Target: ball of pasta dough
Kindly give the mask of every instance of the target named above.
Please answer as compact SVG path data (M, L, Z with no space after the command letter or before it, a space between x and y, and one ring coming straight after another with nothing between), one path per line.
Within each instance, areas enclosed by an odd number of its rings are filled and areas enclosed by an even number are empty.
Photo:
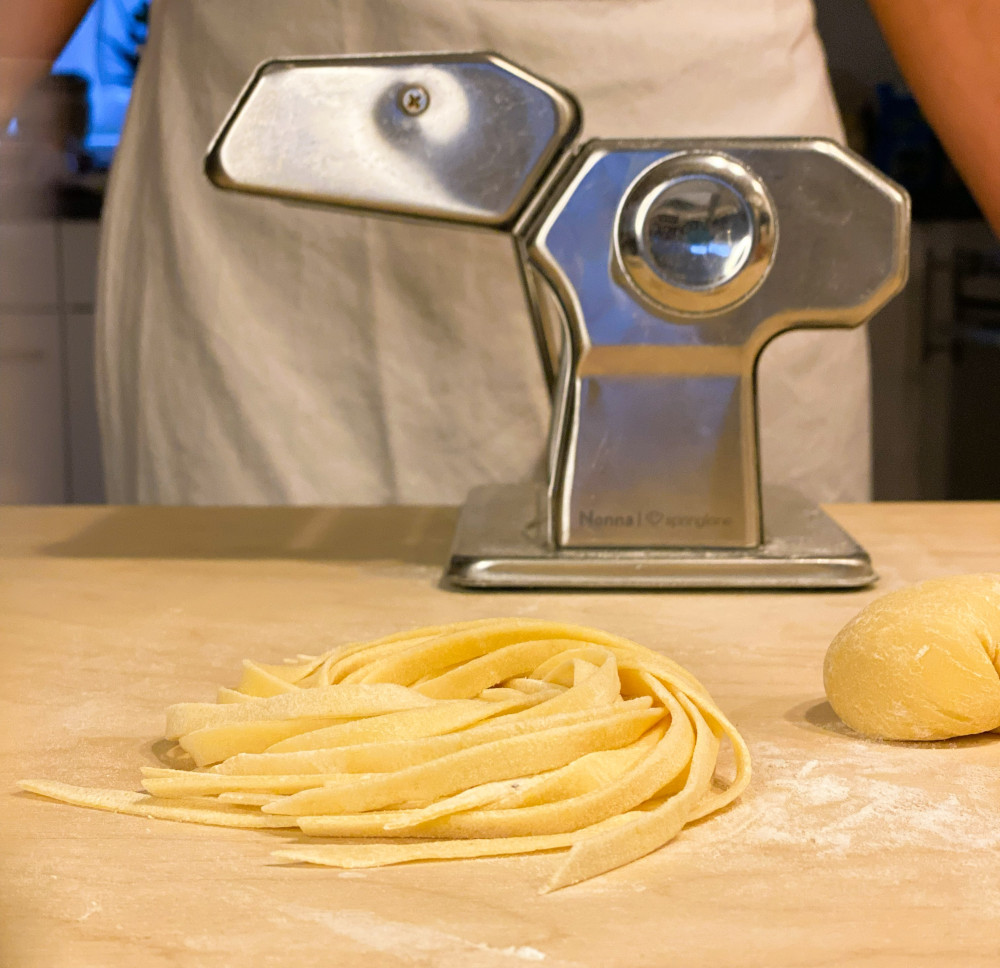
M868 736L893 740L936 740L1000 729L1000 574L978 574L937 579L890 593L869 604L836 635L829 648L824 662L824 685L833 709L847 725Z

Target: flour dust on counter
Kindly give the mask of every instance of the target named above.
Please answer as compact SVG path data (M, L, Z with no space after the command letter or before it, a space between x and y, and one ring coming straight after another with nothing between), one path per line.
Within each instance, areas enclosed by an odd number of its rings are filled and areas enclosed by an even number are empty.
M994 855L1000 848L1000 768L961 765L948 768L945 762L952 751L944 743L931 747L886 746L861 739L837 736L830 741L823 759L804 759L792 744L754 743L752 749L760 782L754 796L736 805L729 814L730 839L748 849L809 844L817 857L838 857L919 848L981 857ZM938 778L932 790L921 779L930 769ZM914 776L910 783L899 780L899 772ZM709 851L703 839L694 847ZM886 756L891 756L892 770L887 769ZM720 854L726 845L716 844Z
M567 851L544 890L549 891L587 880L650 853L674 839L685 826L731 805L750 782L750 757L744 740L697 680L669 658L616 635L560 622L515 618L478 620L411 630L270 666L247 660L238 688L220 688L216 703L181 703L168 708L166 733L194 768L143 767L142 792L82 788L47 780L21 780L20 788L55 800L114 812L203 824L281 830L340 842L286 846L273 852L276 859L349 869L422 861ZM722 743L728 743L729 765L719 769Z
M318 923L336 934L361 943L368 949L392 955L401 951L413 952L416 957L447 954L453 966L465 954L485 954L509 959L512 965L522 962L535 963L548 960L545 953L530 945L512 945L500 947L474 941L429 927L389 920L364 910L340 909L332 911L296 905L284 905L276 911L290 920ZM549 965L556 968L550 960Z

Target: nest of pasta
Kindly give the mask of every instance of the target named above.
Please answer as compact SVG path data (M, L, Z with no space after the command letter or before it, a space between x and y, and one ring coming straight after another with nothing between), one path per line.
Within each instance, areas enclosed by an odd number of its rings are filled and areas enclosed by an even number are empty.
M592 629L557 623L514 619L486 620L419 629L275 666L247 661L238 689L220 689L217 703L184 703L168 708L166 735L191 755L195 769L143 768L142 792L86 789L49 781L23 781L22 789L67 802L141 816L238 827L297 828L309 837L351 840L284 847L274 852L278 858L344 868L373 867L410 861L491 856L568 849L545 890L558 889L623 865L667 844L685 825L732 803L750 780L749 756L744 742L698 681L667 657L622 638ZM715 775L720 746L727 738L734 750L735 774L724 780Z

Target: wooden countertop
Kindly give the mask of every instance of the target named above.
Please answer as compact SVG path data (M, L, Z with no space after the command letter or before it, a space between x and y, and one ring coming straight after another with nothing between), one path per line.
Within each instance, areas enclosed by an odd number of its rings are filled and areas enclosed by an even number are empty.
M9 508L0 512L0 964L12 968L159 966L447 966L455 968L698 966L996 966L1000 955L1000 736L928 744L880 744L857 738L840 725L824 701L821 672L825 648L840 626L874 596L902 584L948 573L1000 570L1000 504L875 505L835 507L834 514L869 550L882 577L874 591L826 593L459 593L438 587L456 513L450 509L185 509ZM164 707L174 702L213 699L217 684L233 684L245 656L268 662L415 625L498 615L544 617L601 626L663 651L696 673L745 735L754 754L755 781L733 809L691 828L658 853L603 877L547 896L535 894L556 862L552 856L415 864L358 873L280 864L269 857L278 835L145 820L65 806L13 791L17 778L51 778L83 785L136 789L140 765L160 763Z

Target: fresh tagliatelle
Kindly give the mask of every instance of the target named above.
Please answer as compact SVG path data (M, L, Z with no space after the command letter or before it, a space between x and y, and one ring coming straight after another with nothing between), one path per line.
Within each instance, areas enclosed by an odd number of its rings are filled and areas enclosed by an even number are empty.
M168 708L166 735L191 755L195 769L143 768L143 793L82 788L49 781L22 781L24 790L69 803L140 816L246 828L296 828L309 837L349 839L350 843L308 843L274 851L277 858L343 868L365 868L418 860L480 857L569 849L545 890L554 890L603 873L641 857L671 841L685 825L732 803L750 780L750 759L745 743L697 680L672 660L623 638L570 624L516 619L493 619L418 629L277 666L247 662L238 689L220 689L217 703L184 703ZM726 781L715 775L722 740L734 748L735 773Z

